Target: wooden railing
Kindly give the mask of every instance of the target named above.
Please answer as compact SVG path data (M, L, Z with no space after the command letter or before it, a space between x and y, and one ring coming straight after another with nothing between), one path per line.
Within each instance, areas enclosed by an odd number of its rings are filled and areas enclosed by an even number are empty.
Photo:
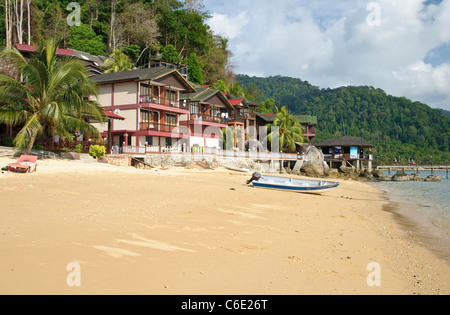
M228 124L229 119L220 117L207 115L203 114L191 114L190 117L190 121L196 121L196 120L224 124L224 125Z
M161 105L178 108L186 110L189 110L189 102L185 101L175 101L164 97L141 95L139 99L139 103L145 103Z
M146 123L140 123L140 130L143 131L157 131L171 133L180 133L180 129L179 126L169 125L157 123L144 122Z
M231 112L230 119L228 120L233 121L240 122L244 122L248 119L254 120L255 118L256 120L256 114L251 112L245 113L240 112L236 110L235 110Z

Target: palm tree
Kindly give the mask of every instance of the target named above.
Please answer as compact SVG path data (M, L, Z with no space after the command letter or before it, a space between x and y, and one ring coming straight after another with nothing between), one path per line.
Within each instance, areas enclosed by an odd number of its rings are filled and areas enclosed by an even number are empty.
M52 39L45 41L41 38L41 44L27 61L16 48L8 48L3 51L0 57L15 65L22 78L21 82L5 75L0 74L0 122L10 125L23 127L15 138L13 143L19 151L26 149L26 153L30 152L38 135L45 133L51 136L58 135L61 140L72 139L73 132L80 131L95 137L99 136L98 130L86 121L91 119L104 123L103 109L98 103L87 99L88 95L97 96L96 85L87 75L86 69L81 62L73 58L61 58L57 56L59 41Z
M301 125L288 110L285 106L281 107L282 108L276 107L276 114L277 116L273 123L266 126L271 129L267 137L270 142L274 138L279 137L279 147L282 152L296 152L296 143L304 143L308 141L303 136L305 131Z
M133 64L128 56L124 53L118 49L115 49L114 53L110 55L110 57L106 60L104 65L103 68L105 69L105 73L110 73L126 71L130 70L133 68Z

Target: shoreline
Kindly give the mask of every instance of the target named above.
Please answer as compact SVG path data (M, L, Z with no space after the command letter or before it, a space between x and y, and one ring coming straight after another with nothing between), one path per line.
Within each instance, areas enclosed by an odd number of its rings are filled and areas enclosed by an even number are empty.
M0 252L4 253L0 262L0 294L65 294L244 295L369 294L374 295L397 294L450 294L450 271L447 264L424 249L410 242L391 214L382 209L391 202L384 198L381 190L366 183L338 180L342 186L321 196L259 189L244 184L252 176L223 169L213 170L185 169L179 168L144 170L93 163L55 160L41 160L36 174L0 174ZM65 282L68 272L65 268L69 262L79 262L82 272L82 286L70 289ZM382 269L382 286L369 288L367 265L373 262L379 263ZM0 158L0 164L15 162L13 158Z
M408 200L394 197L389 191L382 189L384 196L390 202L382 209L387 212L391 213L393 218L404 232L405 238L411 242L420 246L434 255L438 258L444 260L450 267L450 236L446 230L438 226L421 214L418 210L418 206L416 205L406 203Z

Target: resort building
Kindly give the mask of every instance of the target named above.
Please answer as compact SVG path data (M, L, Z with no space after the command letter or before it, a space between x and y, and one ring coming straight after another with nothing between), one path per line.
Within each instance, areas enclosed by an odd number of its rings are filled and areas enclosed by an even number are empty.
M119 115L125 120L112 120L110 133L112 137L113 152L117 153L125 151L132 153L163 152L181 152L184 146L188 146L189 132L180 127L180 121L190 116L189 103L185 100L180 100L181 94L197 93L188 81L175 69L168 69L164 67L155 67L151 68L98 75L92 78L99 86L98 97L97 101L104 107L105 111ZM108 136L108 125L92 124L100 131L105 140Z
M180 122L180 126L186 126L189 131L189 137L188 146L194 148L221 148L221 134L228 126L230 113L234 108L226 97L219 90L208 87L196 88L197 92L193 94L181 94L181 101L188 102L190 110L188 116L183 116Z
M256 109L260 105L256 103L242 98L236 97L228 93L225 94L234 109L230 113L228 124L228 126L233 128L237 131L235 135L235 147L243 151L245 146L245 140L251 139L255 139L257 136Z
M318 123L318 121L317 116L305 115L296 115L294 116L304 129L305 132L304 135L305 138L308 139L310 144L315 145L316 139L316 127Z
M316 147L323 152L326 162L328 162L331 168L338 168L342 166L354 166L358 171L362 168L364 163L367 163L367 168L372 169L373 158L372 153L373 145L361 138L357 137L349 137L347 136L339 139L329 139L316 144Z

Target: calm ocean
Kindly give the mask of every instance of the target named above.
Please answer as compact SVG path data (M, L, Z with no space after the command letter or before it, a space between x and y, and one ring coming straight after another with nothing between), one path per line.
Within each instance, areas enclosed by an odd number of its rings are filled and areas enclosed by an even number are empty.
M397 203L402 215L406 217L417 218L431 226L436 228L432 233L435 239L438 239L444 249L446 258L450 260L450 251L448 244L450 244L450 179L446 179L446 171L435 171L434 174L442 178L442 182L438 183L421 181L415 182L411 181L405 182L377 182L372 185L387 192L389 199ZM429 171L422 171L419 175L424 179L432 173ZM416 172L406 172L409 174Z
M439 176L443 179L441 183L419 181L417 182L410 181L406 182L379 182L374 185L387 192L391 199L402 204L408 204L415 205L418 212L422 217L428 220L436 226L444 230L448 233L450 230L450 179L446 179L446 171L434 171L435 175ZM430 175L431 171L424 171L419 173L423 179ZM416 172L406 172L409 174ZM390 174L394 175L395 173Z

